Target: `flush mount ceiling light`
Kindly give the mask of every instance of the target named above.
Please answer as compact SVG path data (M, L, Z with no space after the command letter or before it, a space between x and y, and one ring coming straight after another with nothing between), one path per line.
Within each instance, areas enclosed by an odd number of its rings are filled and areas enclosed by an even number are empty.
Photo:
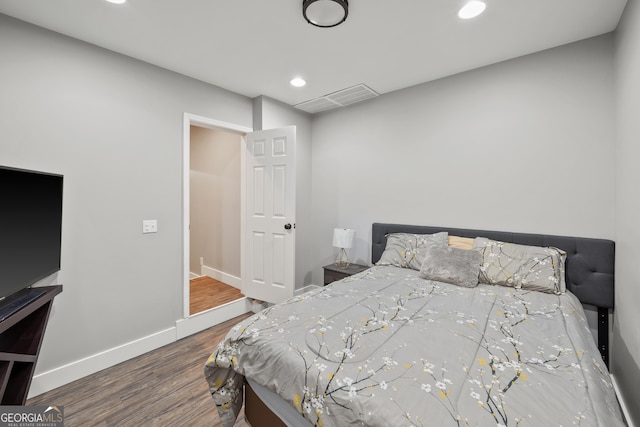
M115 4L122 4L126 3L126 0L105 0L108 2Z
M467 3L459 10L458 14L459 18L464 19L470 19L475 17L479 15L485 11L486 5L483 1L473 0Z
M306 21L315 26L323 28L328 28L336 26L345 21L348 15L348 0L303 0L303 15Z

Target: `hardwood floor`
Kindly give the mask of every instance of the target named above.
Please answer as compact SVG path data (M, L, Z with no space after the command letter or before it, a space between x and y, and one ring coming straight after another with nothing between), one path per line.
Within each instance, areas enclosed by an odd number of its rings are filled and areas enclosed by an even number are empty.
M237 288L233 287L207 276L203 276L190 280L190 314L198 313L227 303L238 299L245 296Z
M166 346L81 379L28 400L26 405L64 405L65 427L86 426L108 427L115 426L221 426L213 400L210 395L203 371L206 360L231 327L253 313L248 313ZM243 412L234 427L250 427L245 421Z

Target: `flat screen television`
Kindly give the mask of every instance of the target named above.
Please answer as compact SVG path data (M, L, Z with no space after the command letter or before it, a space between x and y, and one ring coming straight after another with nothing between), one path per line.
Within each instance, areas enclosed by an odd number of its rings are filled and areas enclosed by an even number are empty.
M62 210L63 177L59 175L0 166L0 301L28 287L60 270L61 260Z

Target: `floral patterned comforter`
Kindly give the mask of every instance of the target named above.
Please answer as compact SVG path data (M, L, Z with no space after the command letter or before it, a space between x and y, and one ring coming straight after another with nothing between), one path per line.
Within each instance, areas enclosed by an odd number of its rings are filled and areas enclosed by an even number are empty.
M420 279L417 271L392 267L374 267L359 274L268 308L235 326L210 357L205 366L205 375L224 426L232 426L242 405L243 375L279 394L313 425L329 427L352 425L381 426L624 426L608 373L589 331L580 302L572 294L556 295L483 284L471 289Z

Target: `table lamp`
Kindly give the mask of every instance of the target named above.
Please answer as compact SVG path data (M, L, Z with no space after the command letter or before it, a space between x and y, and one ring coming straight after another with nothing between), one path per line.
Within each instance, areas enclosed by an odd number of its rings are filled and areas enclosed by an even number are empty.
M333 235L333 246L340 249L335 261L335 265L340 268L347 268L350 264L347 254L345 249L352 248L355 236L355 230L343 228L335 228Z

